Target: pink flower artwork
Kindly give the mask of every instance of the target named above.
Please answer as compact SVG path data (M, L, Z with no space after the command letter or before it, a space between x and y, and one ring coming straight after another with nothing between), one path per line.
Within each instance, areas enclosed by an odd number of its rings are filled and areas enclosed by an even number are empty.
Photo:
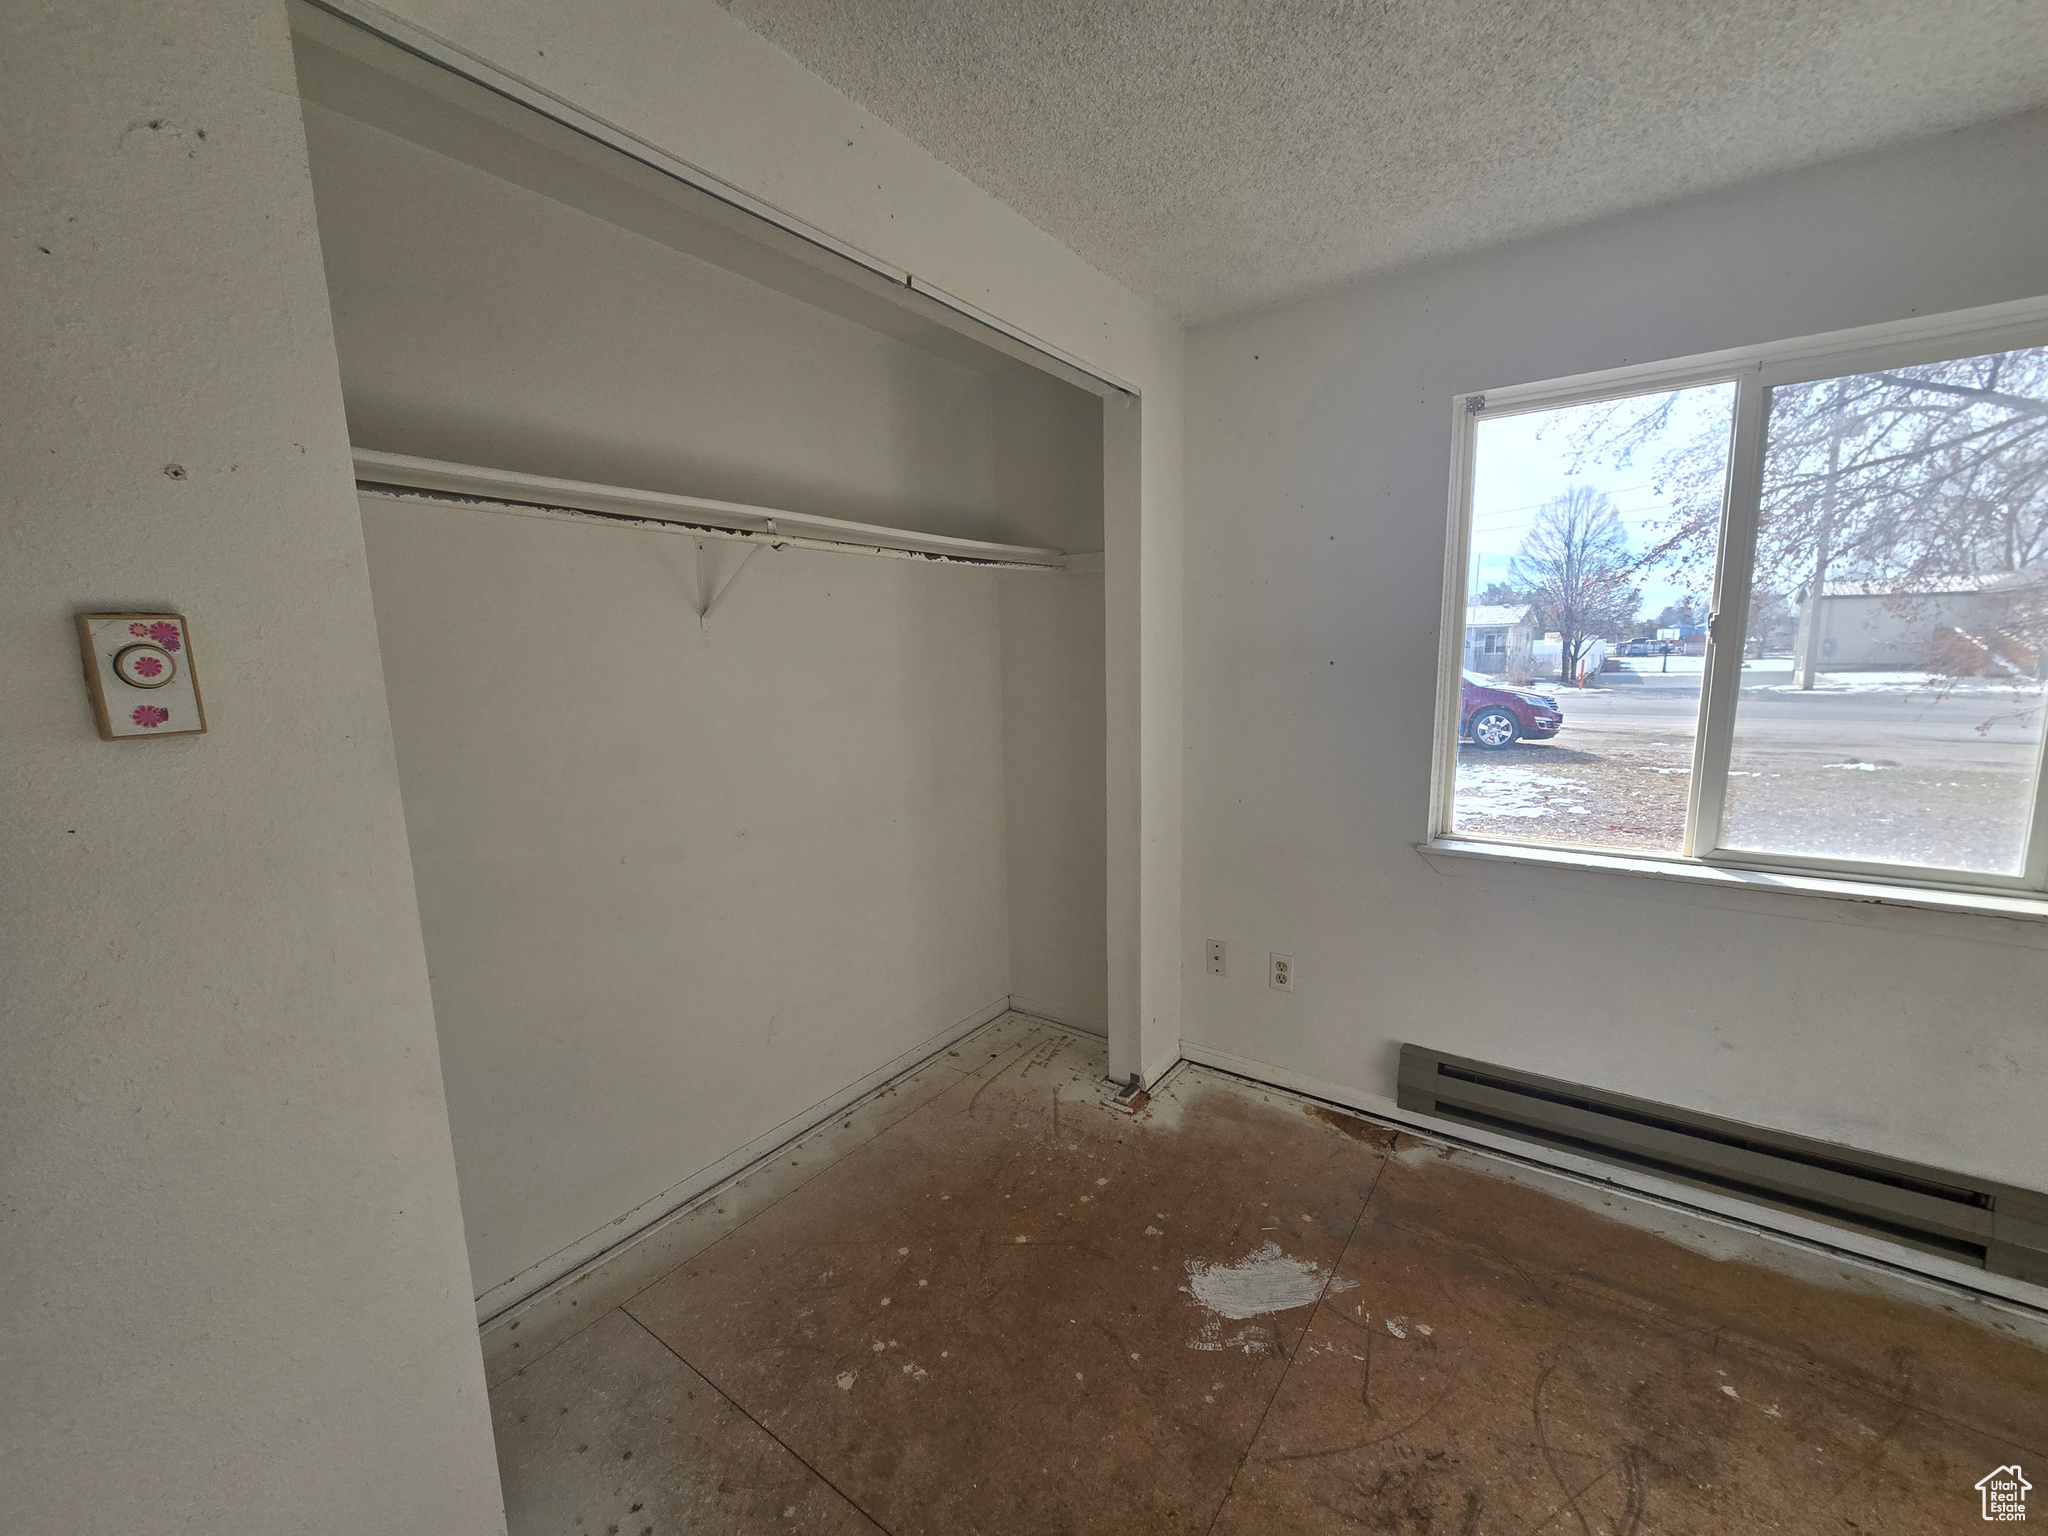
M180 647L180 632L176 625L167 621L160 621L149 626L147 632L152 639L166 650L176 652Z
M146 636L150 633L149 626L139 622L129 624L129 633L134 636Z
M168 709L153 705L142 705L133 710L131 717L132 721L139 726L152 729L166 722L171 715Z
M163 669L163 663L154 656L141 656L132 663L133 669L138 675L147 678L155 678Z

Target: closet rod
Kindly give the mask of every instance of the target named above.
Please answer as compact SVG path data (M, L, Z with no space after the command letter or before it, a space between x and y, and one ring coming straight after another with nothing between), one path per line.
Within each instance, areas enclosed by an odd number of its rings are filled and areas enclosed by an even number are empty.
M504 471L358 448L353 451L355 474L360 493L416 503L450 505L564 521L738 540L758 544L1003 569L1049 571L1065 570L1069 557L1060 551L950 537L727 502Z

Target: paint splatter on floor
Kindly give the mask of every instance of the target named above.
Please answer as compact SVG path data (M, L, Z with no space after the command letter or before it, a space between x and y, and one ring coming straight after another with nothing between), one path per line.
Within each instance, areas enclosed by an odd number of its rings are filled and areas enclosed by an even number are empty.
M1314 1304L1329 1290L1355 1289L1356 1281L1332 1281L1328 1270L1315 1262L1286 1255L1275 1242L1269 1241L1250 1254L1232 1263L1192 1260L1187 1263L1188 1284L1185 1288L1198 1303L1224 1319L1242 1320Z

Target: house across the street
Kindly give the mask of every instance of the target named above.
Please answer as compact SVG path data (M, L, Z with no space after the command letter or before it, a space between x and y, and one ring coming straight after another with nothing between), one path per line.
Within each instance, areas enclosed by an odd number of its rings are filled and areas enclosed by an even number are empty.
M1530 675L1533 665L1533 646L1537 633L1536 614L1527 606L1505 605L1469 605L1466 612L1464 666L1468 670L1488 675Z
M2032 675L2039 666L2035 648L2009 632L2014 604L2034 588L2029 580L2009 574L1996 577L1927 581L1830 580L1823 585L1820 603L1801 602L1794 656L1807 655L1809 627L1817 623L1816 667L1822 671L1925 670L1964 675L2010 670Z

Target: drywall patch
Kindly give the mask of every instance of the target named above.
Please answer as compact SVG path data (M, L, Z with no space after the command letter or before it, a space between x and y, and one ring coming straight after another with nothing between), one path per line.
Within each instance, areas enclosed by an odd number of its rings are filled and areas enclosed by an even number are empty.
M1313 1304L1327 1291L1334 1293L1355 1288L1357 1282L1331 1278L1327 1270L1311 1261L1288 1256L1270 1239L1248 1256L1228 1264L1191 1260L1187 1262L1188 1284L1181 1288L1206 1309L1224 1319L1239 1321Z

